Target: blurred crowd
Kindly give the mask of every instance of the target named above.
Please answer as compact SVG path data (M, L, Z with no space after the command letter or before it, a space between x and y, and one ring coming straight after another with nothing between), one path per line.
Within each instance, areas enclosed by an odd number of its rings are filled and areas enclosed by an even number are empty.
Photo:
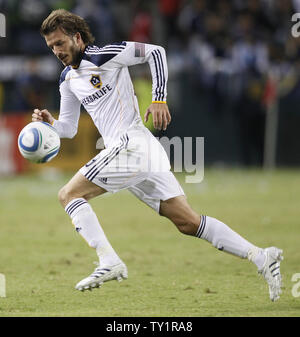
M210 113L218 114L224 102L233 102L241 132L254 139L254 149L263 148L261 144L264 130L265 114L267 108L274 98L275 88L281 97L288 95L298 98L299 84L299 73L300 39L292 36L291 31L293 14L300 11L300 0L294 0L145 0L0 0L0 11L6 15L7 25L7 38L0 39L0 55L27 55L30 62L19 77L8 80L0 82L0 111L26 110L45 105L47 93L44 89L45 80L40 77L35 65L37 57L50 54L39 34L39 28L42 21L53 9L64 8L84 17L88 22L96 39L96 44L101 45L114 41L129 40L159 44L166 48L168 58L170 83L169 90L169 103L180 107L180 79L184 76L188 78L189 84L209 97ZM6 88L18 92L15 100L1 100L1 90L5 92ZM59 100L52 100L50 108L58 109ZM273 88L271 79L275 79L278 86ZM57 84L51 80L47 85ZM245 158L252 157L246 152Z

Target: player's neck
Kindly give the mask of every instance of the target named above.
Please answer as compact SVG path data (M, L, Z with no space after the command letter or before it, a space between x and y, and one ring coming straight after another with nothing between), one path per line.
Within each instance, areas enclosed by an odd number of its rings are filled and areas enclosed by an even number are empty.
M71 65L72 67L76 69L77 68L80 66L81 61L83 57L84 52L86 47L84 44L81 49L78 53L74 59L74 60Z

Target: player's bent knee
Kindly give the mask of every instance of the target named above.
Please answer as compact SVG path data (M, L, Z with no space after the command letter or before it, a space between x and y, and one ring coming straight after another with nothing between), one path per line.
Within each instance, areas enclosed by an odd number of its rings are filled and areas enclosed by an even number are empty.
M58 199L62 206L65 207L72 199L72 194L68 190L66 186L65 186L61 188L58 193Z
M165 216L175 224L178 229L182 234L191 235L196 235L200 222L200 215L191 209L191 208L184 197L177 197L161 202L160 211L160 215Z
M58 199L62 206L64 204L65 200L65 196L64 187L60 189L58 193Z

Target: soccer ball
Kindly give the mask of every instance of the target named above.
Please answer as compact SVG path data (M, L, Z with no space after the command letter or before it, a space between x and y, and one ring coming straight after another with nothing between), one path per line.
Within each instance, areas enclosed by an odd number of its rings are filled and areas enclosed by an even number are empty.
M48 162L56 156L59 151L60 147L60 138L56 130L49 123L43 122L31 122L24 127L21 131L18 138L18 147L21 154L24 158L32 162L37 163L43 163Z

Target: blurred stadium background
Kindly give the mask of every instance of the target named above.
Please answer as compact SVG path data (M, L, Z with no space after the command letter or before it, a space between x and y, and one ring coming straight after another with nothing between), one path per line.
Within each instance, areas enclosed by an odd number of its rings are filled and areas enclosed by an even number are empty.
M162 45L166 48L169 68L168 103L174 118L169 128L163 135L185 137L205 137L205 166L221 165L240 167L283 167L298 166L300 162L299 150L300 142L298 127L300 120L300 76L299 69L300 39L291 35L292 15L300 10L300 2L296 0L228 0L211 1L205 0L48 0L0 0L0 12L6 17L6 37L0 37L0 174L5 175L38 168L22 161L16 147L16 137L19 131L30 119L33 108L46 108L53 112L59 112L58 80L62 66L50 52L39 33L40 24L52 9L64 8L77 13L88 21L96 38L96 44L101 45L114 41L131 40ZM83 110L79 133L72 142L64 141L61 154L48 165L66 169L77 169L95 153L96 131ZM151 81L148 65L130 68L142 115L151 100Z

